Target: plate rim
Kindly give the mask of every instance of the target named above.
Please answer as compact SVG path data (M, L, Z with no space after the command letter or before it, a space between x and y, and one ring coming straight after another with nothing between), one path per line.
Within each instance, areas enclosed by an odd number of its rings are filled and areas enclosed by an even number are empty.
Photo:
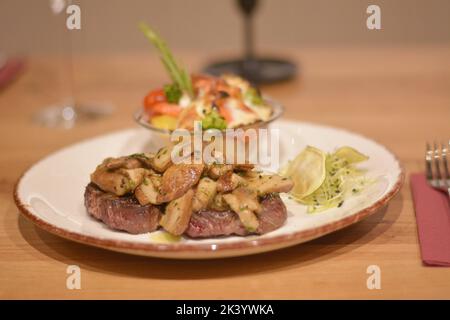
M344 218L319 226L308 229L266 238L258 238L246 241L239 241L227 243L211 244L201 243L195 244L177 243L173 244L151 243L139 243L126 240L104 239L68 230L41 219L29 210L29 205L21 201L19 194L19 186L28 172L41 162L57 153L69 148L97 138L128 131L132 128L118 130L85 139L56 150L37 161L24 170L15 184L13 194L14 201L21 214L41 229L63 238L84 244L116 251L137 253L141 252L150 256L161 257L165 253L169 254L190 252L198 254L207 253L223 256L232 251L259 248L258 252L270 251L270 247L284 242L287 246L278 246L276 249L294 245L309 241L346 227L360 221L383 207L398 194L405 181L405 170L397 155L384 145L371 138L359 133L350 131L346 129L309 122L287 120L283 119L279 122L303 124L317 126L328 129L343 131L371 141L382 147L392 155L398 166L399 172L397 179L389 192L371 205L360 210ZM238 253L231 256L238 256ZM244 253L248 255L252 253Z

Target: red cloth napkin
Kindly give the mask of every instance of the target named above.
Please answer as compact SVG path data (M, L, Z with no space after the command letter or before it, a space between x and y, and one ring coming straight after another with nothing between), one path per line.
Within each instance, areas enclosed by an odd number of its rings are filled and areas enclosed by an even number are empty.
M1 89L7 85L19 75L20 73L24 68L24 60L19 58L12 58L7 61L4 66L0 68L0 89Z
M450 205L448 195L444 192L436 190L428 185L424 174L412 174L410 178L412 191L414 202L422 259L424 264L432 266L450 266Z

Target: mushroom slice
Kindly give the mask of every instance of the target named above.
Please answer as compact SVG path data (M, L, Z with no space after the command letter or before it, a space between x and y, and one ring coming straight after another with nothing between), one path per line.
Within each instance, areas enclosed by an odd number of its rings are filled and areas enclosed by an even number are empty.
M255 167L254 164L246 163L242 163L244 164L238 164L234 165L234 170L237 171L247 172L252 170Z
M284 178L278 175L261 175L257 177L248 181L247 187L252 190L256 191L259 196L271 193L288 192L292 189L293 185L293 181L287 178Z
M156 171L161 173L168 169L171 165L172 163L171 158L171 154L173 146L167 146L162 148L157 152L157 153L151 160L151 167Z
M130 159L134 159L139 161L143 167L150 169L152 168L153 160L153 159L155 156L154 154L150 153L136 153L129 156Z
M143 182L135 189L134 194L137 199L141 205L146 205L150 203L153 204L160 204L158 201L158 190L156 186L155 186L151 177L144 177Z
M138 168L134 169L120 169L116 170L116 172L128 178L130 185L131 191L132 191L139 185L143 182L144 177L151 173L150 172L150 171L146 169L142 168Z
M207 208L213 200L217 192L217 183L213 180L207 177L200 179L195 194L193 198L193 213Z
M253 190L241 187L236 189L231 193L237 198L237 199L241 207L245 208L249 210L257 213L261 211L261 206L259 202L258 203L258 198L257 193Z
M168 202L172 200L180 197L184 194L193 186L198 182L200 178L204 168L204 164L174 164L167 169L164 173L162 177L160 190L160 194L158 197L158 202Z
M259 222L256 216L248 207L241 205L237 196L231 193L232 194L227 194L223 195L224 199L234 212L238 214L240 220L246 229L250 232L255 232L258 228Z
M104 168L97 168L91 175L91 181L104 191L112 193L118 196L124 195L132 191L133 189L132 185L129 178L119 173L115 172L111 172L107 170L103 167Z
M217 191L220 192L227 192L231 191L235 189L239 186L245 185L247 182L245 179L231 171L230 171L219 177L218 181L217 179Z
M209 166L208 172L208 176L212 178L213 179L217 179L228 172L232 172L233 170L233 165L229 164L211 164L213 165Z
M110 170L121 169L119 168L132 169L141 168L142 166L141 162L137 159L132 157L125 156L127 157L112 158L108 158L104 160L103 165L104 165L106 169Z
M229 206L226 202L223 196L225 195L223 194L216 194L216 195L213 199L209 207L214 210L220 211L224 211L229 210Z
M165 214L161 217L160 221L160 225L168 232L174 235L178 236L184 233L188 226L192 213L192 199L194 195L194 191L190 188L183 196L177 199L171 201L166 207Z
M161 186L162 181L162 177L159 175L153 175L153 174L149 176L149 178L154 186L155 186L156 189L159 190Z
M254 179L262 175L261 171L252 170L250 171L243 171L239 173L241 177L242 177L248 180Z

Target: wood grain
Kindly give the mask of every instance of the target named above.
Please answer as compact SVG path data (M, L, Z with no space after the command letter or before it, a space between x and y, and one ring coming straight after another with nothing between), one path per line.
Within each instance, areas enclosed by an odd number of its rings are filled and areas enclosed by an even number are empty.
M450 139L450 47L428 47L342 48L314 48L286 52L301 65L301 76L294 81L262 89L286 105L285 118L314 122L346 128L366 135L385 145L396 153L406 168L407 180L400 194L384 209L358 224L308 243L270 253L253 256L212 261L176 261L129 256L89 247L61 239L38 229L20 215L12 200L13 185L25 169L49 153L79 140L135 125L130 116L149 89L168 80L157 60L152 55L135 53L111 56L78 56L75 62L76 91L81 101L112 102L116 107L115 114L100 121L82 124L70 130L41 128L31 123L32 113L60 99L65 86L61 84L63 66L56 56L30 57L27 73L0 93L0 132L2 136L0 162L0 298L190 298L450 298L450 269L426 267L421 264L413 205L410 192L408 174L422 170L425 140ZM80 266L82 274L82 290L66 290L66 267L72 264ZM380 266L382 274L382 290L368 290L366 286L366 268L373 264ZM209 57L206 53L184 52L184 61L193 70L198 70Z

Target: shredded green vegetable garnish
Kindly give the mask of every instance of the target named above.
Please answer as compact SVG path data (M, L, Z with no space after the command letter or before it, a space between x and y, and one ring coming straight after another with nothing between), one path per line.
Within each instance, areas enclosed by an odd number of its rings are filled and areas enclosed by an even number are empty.
M207 114L205 116L202 120L202 127L204 130L211 129L217 129L222 130L227 128L227 124L225 120L218 112L213 109Z
M174 58L170 50L164 41L154 30L144 23L142 22L139 26L141 30L144 34L149 40L156 48L159 52L161 60L175 85L177 85L181 90L187 92L193 98L194 93L191 79L189 73L179 67Z
M364 174L364 170L358 169L353 163L349 163L346 159L339 157L334 154L327 154L325 163L326 171L326 178L320 187L311 194L301 199L295 199L308 206L307 212L310 213L320 212L335 207L341 207L349 196L357 194L367 185L369 181Z

